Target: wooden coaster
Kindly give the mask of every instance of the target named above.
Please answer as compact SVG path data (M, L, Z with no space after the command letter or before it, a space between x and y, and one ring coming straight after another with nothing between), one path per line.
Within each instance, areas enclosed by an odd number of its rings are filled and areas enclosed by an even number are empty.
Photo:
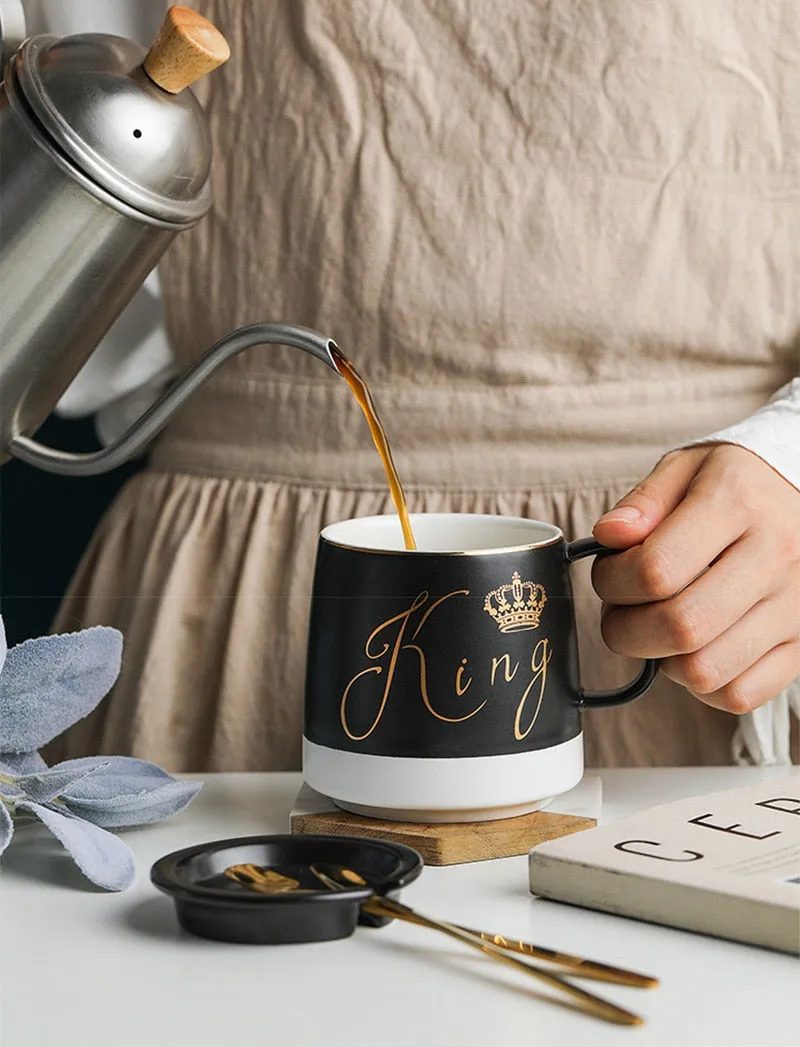
M377 820L337 810L309 813L293 813L290 820L291 832L342 835L375 838L407 845L419 852L426 864L432 866L443 866L526 854L537 844L596 826L596 819L543 811L501 820L447 824L421 824Z

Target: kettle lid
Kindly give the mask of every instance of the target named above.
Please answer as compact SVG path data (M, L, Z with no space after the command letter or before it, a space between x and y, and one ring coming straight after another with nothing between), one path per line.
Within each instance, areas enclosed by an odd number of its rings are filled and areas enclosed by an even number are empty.
M57 145L83 173L126 204L158 220L181 225L194 224L211 206L210 168L212 147L204 113L192 92L177 85L163 87L144 70L151 53L125 38L102 34L83 34L62 38L39 36L28 39L16 55L15 68L18 82L33 113ZM219 60L206 63L205 72L227 59L227 54ZM198 77L200 73L186 78L187 83Z

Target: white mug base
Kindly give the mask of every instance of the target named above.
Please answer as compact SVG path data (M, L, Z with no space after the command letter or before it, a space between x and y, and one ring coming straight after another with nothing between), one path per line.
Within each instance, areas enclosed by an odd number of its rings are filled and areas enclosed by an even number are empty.
M365 805L351 804L336 800L336 805L345 811L375 819L412 823L440 824L470 822L489 821L517 817L544 809L553 800L552 796L536 802L509 807L485 808L458 811L437 809L423 810L393 809L389 810Z
M582 733L556 746L522 753L448 759L391 757L354 753L334 749L303 739L303 770L305 780L312 788L330 798L340 808L370 817L404 821L443 823L492 820L513 817L541 809L555 797L575 787L583 777L583 750Z

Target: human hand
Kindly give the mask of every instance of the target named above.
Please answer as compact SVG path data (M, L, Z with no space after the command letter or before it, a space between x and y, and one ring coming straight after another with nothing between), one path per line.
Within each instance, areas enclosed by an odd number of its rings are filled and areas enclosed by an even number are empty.
M706 704L741 715L771 699L800 675L800 492L755 454L732 444L689 448L669 453L648 476L595 525L594 536L602 545L626 551L594 561L593 585L604 603L603 638L610 649L628 657L661 659L661 670Z

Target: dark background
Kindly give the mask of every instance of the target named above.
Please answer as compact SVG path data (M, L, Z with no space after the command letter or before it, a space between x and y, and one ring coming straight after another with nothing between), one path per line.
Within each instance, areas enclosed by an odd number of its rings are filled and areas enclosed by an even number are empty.
M88 478L76 478L51 475L12 459L0 468L0 604L9 646L48 632L63 595L98 522L126 479L142 467L142 461L129 463L106 475ZM51 416L35 435L43 442L65 450L84 452L99 449L92 419L66 420Z

